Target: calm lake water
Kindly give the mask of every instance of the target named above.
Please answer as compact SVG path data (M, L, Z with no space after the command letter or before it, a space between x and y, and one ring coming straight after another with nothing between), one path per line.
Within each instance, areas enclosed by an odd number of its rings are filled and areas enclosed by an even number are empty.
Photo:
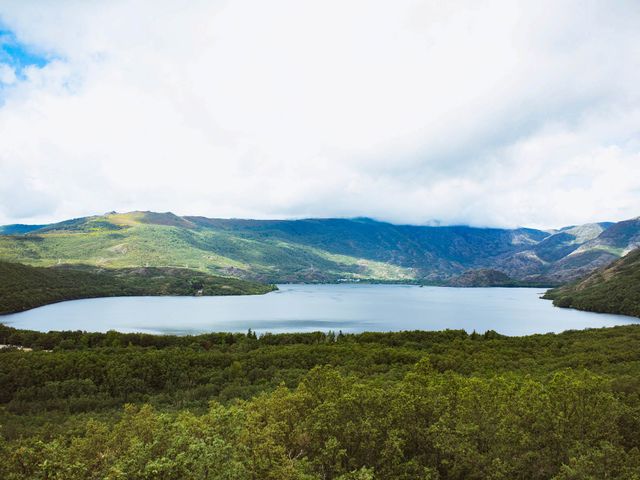
M528 288L455 288L394 285L279 285L279 291L259 296L205 297L121 297L79 300L55 304L16 314L0 317L0 322L18 328L44 331L53 330L70 330L138 332L177 334L192 334L216 331L246 331L249 327L257 332L294 332L340 330L344 332L461 329L482 332L491 329L506 335L520 335L639 323L640 319L625 316L591 313L553 307L550 301L538 299L544 290Z

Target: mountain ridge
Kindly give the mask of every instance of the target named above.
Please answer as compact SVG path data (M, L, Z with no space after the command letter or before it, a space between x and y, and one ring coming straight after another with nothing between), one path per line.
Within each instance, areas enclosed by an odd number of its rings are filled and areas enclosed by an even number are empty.
M343 279L412 281L425 283L446 281L469 270L480 269L497 270L518 281L548 282L557 283L575 279L618 258L640 240L640 219L634 219L615 223L605 222L567 227L550 231L527 228L507 229L462 226L432 226L398 225L367 218L343 219L262 220L209 218L201 216L179 216L169 212L134 211L76 218L31 229L0 227L0 259L44 266L65 263L81 263L116 268L140 266L184 266L212 273L270 282L322 282Z

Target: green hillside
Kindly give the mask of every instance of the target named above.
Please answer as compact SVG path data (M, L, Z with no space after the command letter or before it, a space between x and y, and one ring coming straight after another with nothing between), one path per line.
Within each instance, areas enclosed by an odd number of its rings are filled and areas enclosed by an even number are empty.
M155 295L229 295L260 294L272 291L275 287L237 279L217 277L200 272L185 269L167 268L147 268L106 270L93 267L35 267L0 261L0 314L16 312L60 301L73 299L116 296Z
M216 275L231 276L271 283L286 282L334 282L340 280L406 281L442 283L469 270L487 269L498 270L515 280L551 284L578 278L618 257L629 242L633 242L640 233L640 222L632 221L615 224L591 224L550 232L523 228L513 229L477 228L465 226L424 226L396 225L364 218L350 219L259 220L217 219L150 212L129 212L81 218L39 227L11 226L0 232L0 259L38 266L51 266L59 263L82 264L111 268L166 267L185 267Z
M552 299L555 306L598 312L622 314L640 317L640 249L636 249L607 267L597 271L580 281L548 291L543 298Z
M113 268L131 268L143 266L174 267L185 267L219 275L230 275L267 282L306 281L334 281L341 278L412 279L416 274L409 269L382 262L335 253L272 236L250 235L225 229L194 225L171 214L158 214L136 212L129 214L116 214L75 220L49 226L26 235L0 235L0 258L9 261L45 266L55 265L59 262L71 264L77 263Z
M486 269L479 269L477 270L471 270L453 278L447 283L448 286L457 287L493 287L514 286L515 282L508 276L502 272L496 270Z

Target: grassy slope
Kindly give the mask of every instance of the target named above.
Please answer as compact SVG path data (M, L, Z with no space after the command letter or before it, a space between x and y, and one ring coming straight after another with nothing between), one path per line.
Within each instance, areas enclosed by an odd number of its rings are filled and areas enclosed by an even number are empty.
M640 249L636 249L607 267L597 271L578 282L548 291L544 298L552 299L555 306L573 308L590 311L610 313L623 314L640 317Z
M115 296L148 295L226 295L259 294L270 292L274 287L237 279L217 277L200 272L184 269L149 268L105 270L88 267L80 268L70 268L66 267L52 268L34 267L14 263L0 262L0 314L16 312L60 301L73 299Z
M58 263L85 264L115 268L150 266L181 266L215 274L232 275L263 281L334 281L340 278L365 279L387 279L410 280L416 277L414 270L383 262L336 253L269 235L265 236L244 234L220 228L198 227L189 222L181 223L173 218L141 217L139 211L132 214L122 214L71 221L43 229L29 235L0 236L0 259L40 266L50 266Z

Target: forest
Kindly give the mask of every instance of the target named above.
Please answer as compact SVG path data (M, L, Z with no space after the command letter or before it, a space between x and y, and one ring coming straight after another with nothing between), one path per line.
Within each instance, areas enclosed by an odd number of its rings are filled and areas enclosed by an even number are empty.
M0 344L13 346L0 350L0 478L7 479L361 479L640 479L640 326L628 326L519 337L455 330L349 334L339 332L266 335L217 333L181 337L118 333L56 332L43 333L0 326Z
M225 295L264 294L277 288L273 285L268 285L233 278L214 276L201 272L184 268L163 268L157 267L110 269L104 269L83 265L62 265L54 267L36 267L9 262L0 261L0 314L13 313L64 300L101 297L148 295Z

